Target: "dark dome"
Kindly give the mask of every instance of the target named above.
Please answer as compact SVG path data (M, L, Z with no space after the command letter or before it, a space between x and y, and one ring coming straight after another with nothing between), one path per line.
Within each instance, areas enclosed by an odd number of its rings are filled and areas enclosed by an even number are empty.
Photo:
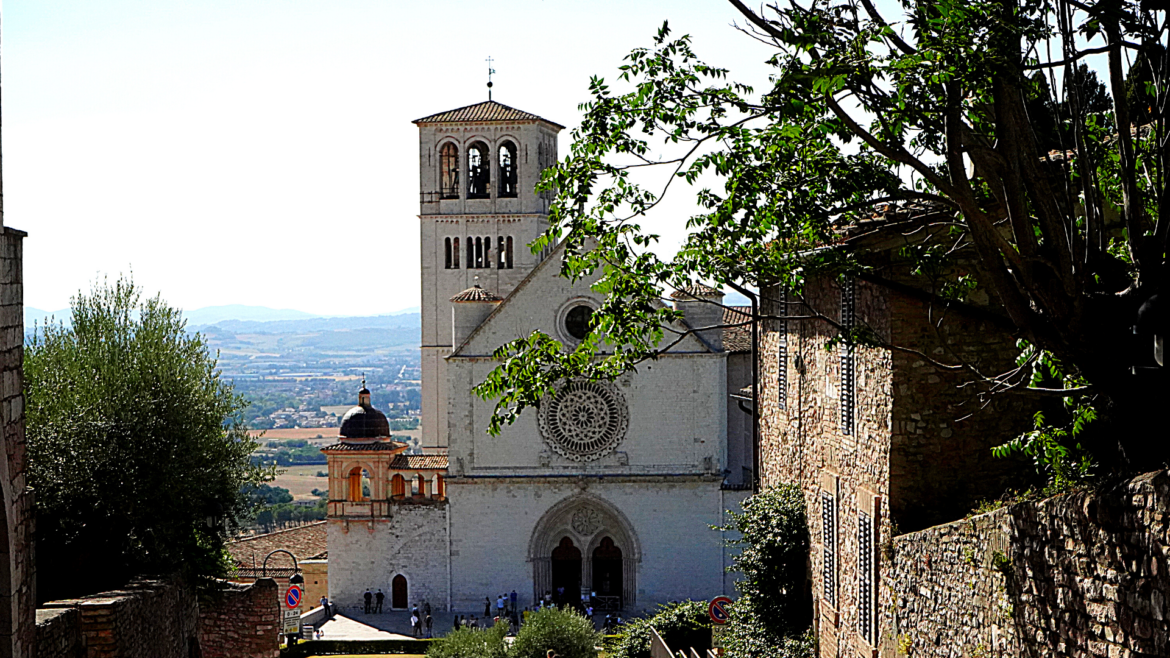
M359 404L348 411L343 418L339 430L339 437L343 439L356 439L361 440L385 438L390 436L389 425L385 415L371 405L369 391L363 387L359 394Z

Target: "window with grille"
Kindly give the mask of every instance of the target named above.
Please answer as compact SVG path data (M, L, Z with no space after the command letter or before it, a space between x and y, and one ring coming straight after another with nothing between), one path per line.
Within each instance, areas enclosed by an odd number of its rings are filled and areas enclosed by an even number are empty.
M784 318L788 315L787 291L781 288L778 295L778 306L781 318L778 322L777 361L777 395L778 407L782 409L786 408L786 403L788 384L788 321Z
M824 600L833 607L837 607L836 558L836 528L835 497L826 492L822 492L821 504L823 560L822 568L823 596Z
M841 283L840 317L841 333L850 335L850 340L843 340L839 343L840 365L840 429L843 435L853 435L855 427L855 411L856 393L855 370L855 348L851 340L851 336L855 321L855 286L853 277L846 277Z
M859 511L857 544L858 548L858 632L869 645L874 645L876 606L874 544L874 527L872 517L864 511Z

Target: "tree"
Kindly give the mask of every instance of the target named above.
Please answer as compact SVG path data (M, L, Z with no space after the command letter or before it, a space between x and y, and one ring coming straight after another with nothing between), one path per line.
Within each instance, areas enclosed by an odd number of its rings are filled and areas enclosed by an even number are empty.
M29 481L36 490L38 597L42 600L78 595L122 585L132 575L181 573L197 585L224 574L230 566L223 546L238 517L247 512L244 484L260 482L261 471L250 463L249 454L255 447L241 423L242 401L221 378L201 336L187 334L181 313L157 297L143 301L139 289L127 278L94 285L89 294L80 293L71 300L71 325L49 324L36 328L25 349Z
M427 658L506 658L507 648L504 641L508 627L506 623L500 622L488 629L473 629L464 627L458 628L445 636L432 641L426 652Z
M937 308L982 293L994 299L1033 355L1006 374L982 372L951 353L935 365L965 371L984 394L1016 391L1098 409L1091 432L1077 434L1108 469L1124 471L1162 462L1168 448L1146 438L1149 413L1168 392L1167 377L1154 368L1153 332L1165 333L1165 310L1156 297L1168 283L1167 238L1170 233L1170 139L1166 138L1166 76L1142 77L1148 122L1139 129L1124 86L1130 57L1140 52L1149 71L1165 70L1168 15L1151 2L1054 0L936 0L904 3L904 16L882 16L870 0L801 0L754 11L739 0L729 0L746 34L774 47L772 86L761 94L698 59L687 36L674 38L665 23L650 47L633 50L619 72L620 93L595 76L569 155L542 177L541 188L556 191L547 234L531 246L535 251L563 241L562 274L573 279L600 270L594 289L608 297L592 320L593 334L570 353L542 333L513 341L496 354L502 363L477 390L498 402L491 431L497 431L567 377L611 378L666 350L678 338L669 324L678 315L659 301L667 291L710 280L752 297L766 297L777 284L798 296L811 275L865 272L863 258L833 246L839 228L869 217L878 203L928 203L940 208L939 229L911 249L908 258L954 262L956 252L970 253L974 267L934 292ZM689 237L674 258L659 258L651 250L657 239L638 224L673 185L697 183L715 177L722 188L698 190L699 213L688 220ZM1059 157L1049 157L1028 110L1037 107L1037 73L1054 96L1048 106ZM1057 387L1036 386L1032 374L1040 357L1056 365ZM668 185L652 189L635 174L656 167L670 173ZM1101 94L1084 64L1100 60L1106 92ZM1146 320L1136 338L1133 329L1144 306ZM842 340L872 340L873 336L843 335ZM814 308L809 312L829 323L834 319Z
M521 627L509 651L509 658L544 658L548 650L552 650L561 658L596 658L597 653L596 647L600 645L601 638L594 628L592 621L574 611L551 608L533 612Z

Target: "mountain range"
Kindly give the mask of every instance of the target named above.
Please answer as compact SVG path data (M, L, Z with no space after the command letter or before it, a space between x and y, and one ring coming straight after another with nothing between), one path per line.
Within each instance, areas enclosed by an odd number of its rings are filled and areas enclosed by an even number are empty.
M415 307L392 314L366 317L356 316L323 316L292 309L273 309L261 306L233 305L222 305L202 308L183 312L189 330L204 331L213 326L235 333L293 333L374 328L381 329L385 328L392 329L416 327L419 323L419 309ZM24 307L24 317L26 332L36 323L44 324L49 318L68 325L70 310L46 311L32 307Z

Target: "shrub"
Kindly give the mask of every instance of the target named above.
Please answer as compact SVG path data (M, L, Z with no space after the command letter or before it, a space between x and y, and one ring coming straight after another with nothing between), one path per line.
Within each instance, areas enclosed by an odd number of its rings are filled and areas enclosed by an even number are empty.
M617 641L611 644L607 653L607 658L650 658L650 627L654 628L672 650L677 651L693 647L701 653L710 647L710 624L706 602L687 601L660 606L655 616L630 620L619 628Z
M511 658L545 658L547 652L550 648L561 658L596 658L597 654L596 648L601 642L600 634L595 630L592 621L573 611L564 611L550 608L531 614L526 623L522 625L509 654Z
M490 629L478 629L460 628L439 639L435 639L425 653L428 658L503 658L507 655L504 640L508 626L504 623L498 623Z

